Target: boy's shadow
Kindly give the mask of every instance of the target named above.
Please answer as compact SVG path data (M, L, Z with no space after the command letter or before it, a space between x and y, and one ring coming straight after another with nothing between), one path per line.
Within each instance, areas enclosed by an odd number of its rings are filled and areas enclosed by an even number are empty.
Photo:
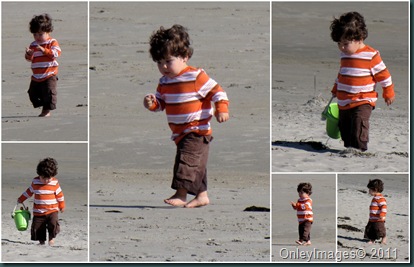
M2 119L16 119L31 118L35 118L39 116L35 115L23 115L17 116L18 115L14 116L2 116Z
M346 236L338 235L338 239L341 238L351 241L358 241L364 243L368 242L367 241L366 239L360 238L350 237Z
M330 149L329 147L325 145L320 142L314 141L307 141L303 140L297 141L281 141L277 140L272 142L272 146L279 146L283 147L292 148L303 150L310 152L326 153L327 152L334 153L338 153L342 150L333 149Z
M159 206L141 205L128 206L126 205L100 205L92 204L88 206L91 208L112 208L116 210L108 210L104 212L111 213L122 213L122 211L115 209L173 209L178 207L170 206Z

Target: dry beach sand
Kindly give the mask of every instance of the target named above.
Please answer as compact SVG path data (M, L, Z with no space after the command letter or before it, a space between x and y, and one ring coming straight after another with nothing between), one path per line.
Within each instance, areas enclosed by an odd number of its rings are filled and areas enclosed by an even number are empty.
M52 4L47 2L2 2L2 141L87 141L87 118L88 114L87 83L87 2L56 2ZM34 109L29 99L27 92L29 87L31 74L30 63L24 59L25 48L33 41L33 37L29 30L29 22L34 15L38 15L44 13L48 13L52 16L54 28L51 36L57 39L62 49L62 55L58 59L59 66L57 108L49 118L37 118L42 109Z
M365 255L352 259L343 259L343 261L352 261L357 262L361 261L380 262L409 262L410 249L409 228L409 188L408 176L404 174L396 174L390 175L383 174L379 175L338 175L338 251L344 251L351 255L358 252L363 251ZM381 179L384 183L384 189L383 194L387 202L387 215L386 217L387 245L376 244L372 245L367 244L367 240L363 239L365 227L368 221L369 215L369 206L372 198L368 193L367 185L370 179L377 179Z
M298 171L361 172L408 172L409 133L408 122L408 2L355 2L350 3L332 2L306 3L299 2L273 2L272 7L273 20L272 51L273 66L272 89L272 172ZM391 74L395 85L396 99L392 106L387 107L381 96L383 89L377 88L380 96L371 117L370 140L367 153L340 153L344 148L341 140L329 139L325 132L325 122L321 120L321 113L331 97L330 92L339 68L339 51L336 44L331 40L329 27L334 15L336 18L347 11L359 11L365 17L369 34L365 43L379 50L383 59ZM311 142L315 142L316 147L310 147Z
M88 215L87 204L88 198L87 165L87 144L2 144L2 197L1 236L2 240L1 257L2 262L86 262L88 258ZM56 238L54 247L47 246L39 246L37 241L30 241L30 229L20 232L16 228L14 220L10 217L17 199L29 186L32 180L36 175L36 167L39 161L46 157L54 157L58 162L58 179L65 197L66 208L64 213L59 213L59 220L61 231ZM25 205L32 211L33 207L33 197L25 201Z
M336 249L335 239L336 231L335 219L336 213L336 178L334 174L274 174L272 178L273 179L272 202L272 261L277 262L333 262L335 259L319 256L325 253L327 255L335 253ZM302 182L308 182L312 184L312 195L310 196L313 201L314 222L311 231L311 239L312 245L308 246L298 246L295 242L298 238L298 223L296 213L290 205L290 201L296 202L298 198L297 185ZM303 256L317 251L321 254L313 256Z
M270 166L269 153L269 103L270 3L164 3L126 2L122 3L90 2L90 220L90 260L94 262L101 261L124 262L174 262L261 261L270 262L270 212L243 212L246 207L254 206L270 208L269 170ZM148 93L154 93L160 76L156 64L150 59L148 41L150 34L161 26L169 27L176 23L187 26L193 43L194 54L189 63L204 68L211 77L220 83L230 98L230 120L222 125L212 120L214 140L211 145L209 163L209 193L211 204L205 207L194 209L174 208L163 203L163 199L172 195L171 183L175 144L169 139L170 133L164 113L155 114L145 110L142 104L143 97Z

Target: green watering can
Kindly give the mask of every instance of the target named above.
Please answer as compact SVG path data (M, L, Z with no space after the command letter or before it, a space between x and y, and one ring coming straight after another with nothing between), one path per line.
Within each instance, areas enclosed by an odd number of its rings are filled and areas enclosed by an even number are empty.
M31 218L31 214L28 208L22 203L18 203L14 208L14 209L11 216L14 219L16 227L18 231L23 231L27 230L29 222L29 221ZM24 207L22 207L18 210L16 210L18 204L20 204Z
M338 139L341 137L339 128L338 124L339 120L339 108L337 103L331 103L334 97L333 95L322 113L322 120L326 120L326 131L329 137L333 138L334 139Z

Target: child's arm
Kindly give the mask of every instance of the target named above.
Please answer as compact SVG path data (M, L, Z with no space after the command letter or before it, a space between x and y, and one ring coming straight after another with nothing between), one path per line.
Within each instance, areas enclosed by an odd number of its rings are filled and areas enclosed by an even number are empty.
M293 209L296 210L297 208L297 203L292 201L290 202Z
M61 50L59 45L57 41L55 40L53 40L50 46L50 48L46 47L43 47L39 45L37 47L38 51L39 50L45 55L52 59L57 58L61 55Z
M58 182L56 186L57 188L55 192L55 197L58 203L59 209L62 213L64 212L65 208L65 204L64 195L62 190Z
M18 203L23 203L26 199L30 198L33 194L32 190L30 189L33 187L29 187L26 191L21 194L21 195L17 200Z

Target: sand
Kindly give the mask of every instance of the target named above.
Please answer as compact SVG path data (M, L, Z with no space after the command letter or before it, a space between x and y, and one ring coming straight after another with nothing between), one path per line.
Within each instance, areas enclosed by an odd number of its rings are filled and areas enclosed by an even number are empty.
M338 175L338 250L344 255L356 253L357 256L348 258L344 257L343 261L350 261L359 262L363 261L376 262L409 262L410 249L409 203L410 203L409 190L408 175L400 174L360 175ZM369 207L372 197L368 194L368 190L367 186L369 179L377 179L381 179L384 183L384 189L383 194L387 202L387 214L386 218L387 244L383 245L378 243L371 245L367 244L367 240L363 239L365 227L368 221L369 215Z
M87 2L60 2L54 3L38 2L34 4L26 2L2 2L2 141L88 141L88 106L87 77L88 73L87 36ZM57 109L52 112L52 117L42 118L36 117L41 113L41 108L34 109L29 99L27 92L29 87L31 74L30 63L24 59L25 48L33 41L33 37L29 30L29 22L34 15L38 15L44 13L48 13L52 16L54 28L51 36L57 39L62 49L62 54L58 59L59 67L58 82Z
M272 172L327 172L407 172L409 160L408 85L408 2L386 2L354 3L327 2L313 3L292 2L288 3L273 2L272 64L273 68L272 87ZM339 68L339 51L336 44L331 40L329 27L334 15L337 17L351 9L360 12L365 18L369 33L365 43L379 50L383 59L391 74L395 85L396 101L388 108L381 97L377 100L377 108L373 111L370 121L370 138L367 154L354 153L342 154L344 144L338 139L329 139L325 132L325 121L321 121L321 113L331 97L331 90ZM319 149L312 148L307 142L315 142L326 147ZM383 91L379 88L380 97Z
M244 212L245 207L256 206L270 208L269 171L270 164L269 155L269 107L270 3L100 3L90 2L90 129L91 133L90 152L90 261L98 262L270 262L270 212ZM214 140L211 145L208 170L210 205L195 209L174 208L163 203L163 199L170 197L175 192L170 188L175 150L175 145L170 139L170 133L164 113L154 114L144 109L142 102L146 94L155 92L160 74L155 63L150 59L148 41L150 34L161 26L169 27L176 23L188 27L195 53L188 64L204 68L211 77L220 83L230 98L230 120L223 124L212 122Z
M88 212L87 203L88 199L87 160L87 144L2 144L2 197L1 236L2 240L1 253L1 262L86 262L88 258ZM39 161L46 157L53 157L58 161L59 167L57 176L65 197L66 208L64 213L59 213L59 222L62 230L55 239L55 246L39 246L37 241L30 241L30 229L21 232L17 230L11 215L18 197L29 187L32 180L36 175L36 167ZM33 197L23 203L33 211Z
M324 257L323 254L329 255L336 252L336 227L335 223L336 209L336 177L332 174L273 174L272 179L273 190L272 193L272 261L277 262L334 262L335 258ZM295 242L298 238L298 223L296 213L290 205L290 201L298 201L297 185L302 182L308 182L312 184L312 195L310 196L313 201L314 222L311 231L311 246L298 246ZM310 256L310 253L321 253Z

